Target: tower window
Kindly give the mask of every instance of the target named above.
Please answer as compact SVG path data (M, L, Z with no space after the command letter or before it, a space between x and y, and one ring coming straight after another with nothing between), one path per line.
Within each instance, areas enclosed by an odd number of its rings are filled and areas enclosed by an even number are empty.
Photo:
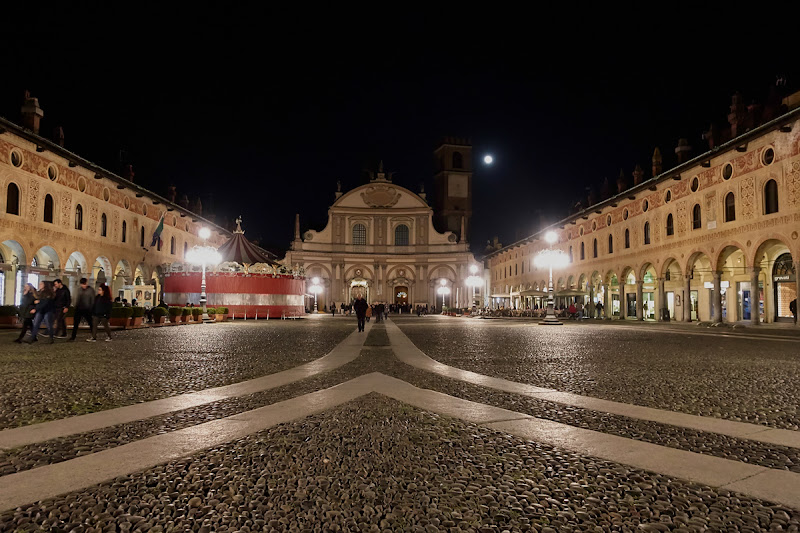
M650 226L649 222L645 222L644 227L644 243L645 245L649 245L651 241L650 240Z
M573 249L571 245L569 248L569 262L572 263L573 261Z
M53 198L50 194L46 194L44 202L44 213L43 218L44 222L49 223L53 223L53 213L54 207L53 202Z
M666 224L666 236L670 236L674 235L674 221L673 214L669 213L667 217Z
M402 224L395 227L395 246L409 246L409 230L408 226Z
M778 212L778 193L777 182L773 179L766 182L764 189L765 205L764 214L770 214Z
M186 242L184 243L183 252L183 257L185 258L188 251L188 243Z
M627 249L631 248L630 247L630 234L629 229L626 229L624 235L624 247Z
M366 245L366 226L360 223L353 226L352 233L352 239L354 245Z
M701 228L701 208L699 204L695 204L692 211L692 230Z
M83 209L81 204L77 204L75 211L75 230L83 230Z
M735 197L733 192L729 192L725 198L725 222L735 221Z
M175 255L176 251L176 245L175 238L173 235L170 240L170 253L171 255Z
M580 245L580 259L583 260L585 259L585 246L583 242Z
M613 237L614 236L610 235L608 237L608 253L611 254L613 253Z
M140 246L143 247L145 246L145 230L143 226L140 229Z
M463 168L463 158L461 153L459 152L454 152L452 158L452 167L455 169L459 169Z
M104 212L101 216L101 226L100 230L101 232L101 236L106 237L107 235L107 217L105 213Z
M9 183L7 190L7 200L6 211L8 214L19 215L19 189L17 185L13 183Z
M593 244L593 257L596 258L598 257L598 246L597 239L594 239Z
M126 221L123 221L122 224L122 231L121 240L124 244L126 241L127 225Z

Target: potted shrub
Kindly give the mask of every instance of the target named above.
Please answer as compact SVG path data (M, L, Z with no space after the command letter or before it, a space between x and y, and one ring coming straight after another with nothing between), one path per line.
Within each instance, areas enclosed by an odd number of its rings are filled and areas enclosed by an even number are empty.
M216 310L216 320L219 321L224 321L228 319L228 314L229 312L227 307L217 307Z
M69 327L73 326L74 322L75 306L70 306L72 307L69 307L67 312L65 316L65 322L67 327Z
M193 307L192 309L191 307L191 312L193 321L198 322L202 321L202 308L200 307Z
M182 308L182 314L181 312L183 322L188 322L191 320L192 314L192 308L187 307L183 307L185 308Z
M169 307L168 312L170 319L170 323L181 323L183 309L180 307Z
M167 313L168 315L168 310L163 307L154 307L153 310L153 317L156 323L161 324L165 324Z
M19 311L17 307L12 305L5 305L0 307L0 324L13 325L17 323L17 318Z
M135 307L131 307L132 312L131 314L130 323L129 323L131 327L137 327L142 325L145 309L142 307L137 306Z
M216 318L216 308L211 307L207 307L207 313L209 317L211 320L215 320Z
M112 327L120 327L120 326L124 328L128 326L133 310L133 308L129 307L112 307L111 312L111 317L109 322Z

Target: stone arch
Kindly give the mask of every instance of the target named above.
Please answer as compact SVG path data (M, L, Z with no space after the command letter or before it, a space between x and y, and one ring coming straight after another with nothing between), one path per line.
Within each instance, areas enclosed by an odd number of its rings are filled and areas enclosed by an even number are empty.
M708 261L713 255L703 248L694 248L687 254L687 258L684 269L684 275L689 275L696 261L704 256Z
M68 257L65 265L64 270L75 273L76 275L80 274L82 276L86 275L90 271L88 262L85 255L81 252L76 250L71 253Z
M575 276L573 275L569 275L569 276L567 279L567 287L568 289L572 289L575 285Z
M587 283L587 279L586 275L582 273L578 278L577 287L578 290L588 290Z
M658 278L658 272L655 267L653 263L649 261L645 261L641 266L638 271L637 276L636 275L637 280L643 280L646 274L649 270L653 271L655 278Z
M21 266L28 266L28 254L22 244L15 240L10 239L0 242L0 250L1 251L6 263L13 264L15 263Z
M641 279L636 277L636 271L631 267L624 267L621 272L622 274L620 278L620 283L628 284L630 276L633 275L633 282L638 281L636 280Z
M610 286L617 286L619 283L619 278L616 273L613 269L609 269L605 274L603 278L604 283Z
M113 280L113 272L112 265L108 258L104 256L98 256L95 260L92 266L92 275L91 277L94 281L95 285L99 285L101 283L105 283L107 284Z
M677 272L677 274L681 274L680 266L677 260L673 257L669 257L661 264L661 269L659 273L659 277L663 278L667 278L667 272L671 273L670 277L673 282L678 278L672 279L673 275Z
M712 265L714 265L718 271L722 270L729 257L737 252L741 252L745 263L740 266L743 268L747 268L747 260L746 247L742 246L739 242L731 241L720 247L713 259Z
M332 275L329 266L318 262L314 262L316 263L311 263L304 268L308 276L317 275L312 273L315 269L319 269L322 273L318 275L321 277L328 280L332 279Z
M112 290L112 295L116 295L122 289L124 285L133 285L134 273L129 262L124 259L119 260L114 268L112 282L110 285Z
M387 280L396 278L400 277L405 278L412 281L416 280L415 270L413 266L405 265L394 265L389 269L387 270L386 277ZM400 270L404 270L404 274L400 275L399 272Z
M46 245L40 247L32 256L31 260L37 259L38 268L48 268L52 270L61 270L61 260L57 251L51 245Z
M556 283L555 288L556 291L565 289L565 281L564 277L559 277Z
M793 242L788 237L779 233L773 233L761 240L758 245L753 248L753 254L748 259L748 264L754 266L759 266L763 260L765 255L772 249L777 246L782 245L788 249L793 256L797 255L798 250L792 250L788 243Z
M345 272L345 279L349 280L358 277L370 280L374 280L374 272L369 268L362 264L357 264L349 267ZM360 270L361 274L356 276L356 270Z
M437 265L436 269L431 272L429 279L434 280L441 278L446 278L453 282L457 279L457 275L455 271L452 266L448 265L441 264Z

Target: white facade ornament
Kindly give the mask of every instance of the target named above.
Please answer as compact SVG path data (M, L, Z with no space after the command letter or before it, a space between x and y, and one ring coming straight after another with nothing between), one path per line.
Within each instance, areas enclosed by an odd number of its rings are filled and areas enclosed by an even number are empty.
M365 204L371 207L379 208L390 207L394 206L400 199L401 193L394 187L383 185L374 185L368 187L363 191L361 193L361 197Z

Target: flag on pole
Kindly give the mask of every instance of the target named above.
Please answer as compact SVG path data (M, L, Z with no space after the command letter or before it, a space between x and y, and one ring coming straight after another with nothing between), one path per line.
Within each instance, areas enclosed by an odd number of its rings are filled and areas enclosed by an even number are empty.
M164 222L164 214L162 214L158 225L155 230L153 234L152 241L150 247L155 246L158 242L160 246L161 240L161 234L163 230Z

